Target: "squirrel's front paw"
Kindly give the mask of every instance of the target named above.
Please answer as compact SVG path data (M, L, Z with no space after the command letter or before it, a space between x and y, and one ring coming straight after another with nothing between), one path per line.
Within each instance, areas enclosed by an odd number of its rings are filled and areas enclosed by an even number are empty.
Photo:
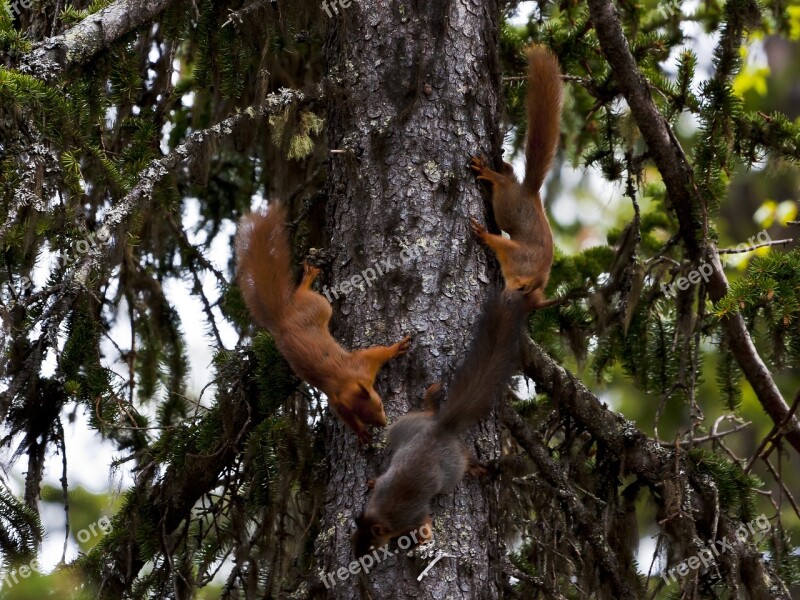
M396 344L396 355L399 356L404 354L410 349L411 343L413 339L411 336L407 336Z
M308 261L304 261L303 266L305 276L313 278L317 277L321 272L319 268L308 263Z
M477 174L479 174L484 170L488 169L488 164L485 158L481 156L471 156L469 168Z
M470 227L474 234L479 237L482 237L487 234L487 229L478 221L474 217L470 217Z

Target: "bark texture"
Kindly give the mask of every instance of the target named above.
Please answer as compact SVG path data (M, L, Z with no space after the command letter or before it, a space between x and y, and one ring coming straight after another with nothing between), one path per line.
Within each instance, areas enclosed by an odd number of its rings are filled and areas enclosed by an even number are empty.
M466 166L470 153L495 154L499 149L497 126L499 75L496 56L497 11L495 4L474 0L398 3L382 0L338 9L326 49L330 81L329 140L331 151L329 217L333 262L329 286L340 284L367 269L390 260L394 268L363 290L356 289L334 301L334 333L347 348L393 343L406 334L415 336L411 352L383 368L376 383L390 421L420 405L424 387L437 380L446 383L466 351L483 299L498 287L498 272L469 232L467 217L484 213L484 202ZM434 543L412 553L401 552L379 563L367 577L350 576L327 592L330 598L499 598L501 541L493 519L497 513L497 489L488 482L465 479L453 494L434 501ZM317 551L325 573L345 567L353 560L350 543L354 517L363 509L368 493L365 480L377 476L388 464L381 431L376 436L376 449L357 449L356 438L333 421L329 438L331 476ZM495 415L469 431L466 444L484 461L500 455ZM416 580L438 551L456 556L438 561L420 583ZM401 250L417 257L400 265Z

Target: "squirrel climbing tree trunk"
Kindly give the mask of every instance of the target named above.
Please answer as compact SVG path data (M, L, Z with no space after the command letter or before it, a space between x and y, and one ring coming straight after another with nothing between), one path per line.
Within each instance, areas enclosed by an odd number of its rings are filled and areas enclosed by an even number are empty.
M395 3L382 0L368 4L354 2L334 15L326 50L329 107L328 138L330 152L328 221L332 262L328 287L335 290L333 328L335 336L349 349L387 343L409 334L415 339L407 356L387 364L376 380L390 423L410 410L420 408L427 385L440 380L446 385L468 346L484 299L501 285L494 261L469 232L469 216L485 216L484 202L467 167L470 154L499 152L498 119L497 9L492 2L416 2L404 11ZM333 576L326 581L328 598L499 597L501 542L495 520L498 512L496 483L468 478L451 495L435 499L433 513L433 545L409 558L404 551L376 563L368 575ZM328 441L330 477L317 551L321 569L331 574L354 560L350 545L355 516L363 509L368 495L367 479L376 477L389 463L378 433L375 448L357 451L357 438L346 433L340 423L330 418ZM499 457L498 424L494 414L466 434L467 445L482 461ZM420 582L417 578L439 552L455 556L440 559Z

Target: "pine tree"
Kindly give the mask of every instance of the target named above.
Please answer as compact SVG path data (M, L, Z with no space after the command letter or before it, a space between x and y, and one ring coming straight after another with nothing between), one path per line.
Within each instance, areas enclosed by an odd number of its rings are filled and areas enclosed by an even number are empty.
M46 594L75 598L721 598L790 598L800 581L793 535L800 529L797 489L800 328L800 256L795 248L800 150L797 103L761 98L759 89L781 90L780 67L765 75L746 60L752 44L781 48L787 81L799 70L800 14L794 4L748 0L720 2L538 2L524 27L510 19L516 3L250 0L0 0L0 237L5 268L0 269L0 447L5 451L0 478L0 590L9 598ZM532 314L519 378L489 419L470 430L466 441L490 473L435 501L433 542L380 560L368 573L353 573L350 533L369 493L366 482L389 464L380 432L366 448L328 411L325 398L295 377L268 333L255 328L233 281L232 232L257 199L281 199L288 207L295 265L308 256L324 269L320 289L331 293L334 336L348 349L415 337L411 352L383 368L376 383L391 421L419 406L426 386L449 380L469 344L482 302L503 284L494 257L471 236L468 217L486 215L487 200L466 166L476 152L499 161L504 144L518 155L524 137L524 47L534 41L558 54L567 88L559 162L610 182L616 198L612 226L551 218L559 242L547 294L564 302ZM30 572L50 524L41 510L46 502L66 509L68 534L81 548L48 576ZM193 390L190 374L193 329L175 299L175 286L184 285L202 311L205 345L214 351L208 390ZM65 426L78 418L116 451L90 467L69 462ZM131 475L133 484L119 494L92 496L74 484L76 470L102 467ZM558 168L548 183L546 206L574 193L573 206L586 206L587 189L573 186ZM652 538L659 559L639 565L637 547ZM103 517L109 524L89 544L81 534ZM606 242L586 248L577 241L600 234ZM56 487L46 478L46 468L62 471ZM228 264L219 264L219 247L232 248ZM367 283L366 270L379 268L381 276ZM721 263L742 256L738 271ZM754 212L764 228L753 236Z

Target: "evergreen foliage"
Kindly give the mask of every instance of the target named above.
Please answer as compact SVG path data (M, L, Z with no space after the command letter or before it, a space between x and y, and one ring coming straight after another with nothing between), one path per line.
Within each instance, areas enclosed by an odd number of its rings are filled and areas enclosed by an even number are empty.
M11 567L31 560L37 554L37 547L43 538L44 532L37 513L29 507L18 500L6 489L0 489L0 546L3 552L3 568L7 569Z
M51 82L32 75L19 65L44 38L60 34L111 4L111 0L43 2L18 15L8 0L0 0L0 311L1 448L11 450L8 465L27 474L16 497L4 484L11 471L0 471L0 576L41 551L40 498L46 463L65 456L64 424L80 417L114 449L116 469L128 469L135 479L115 511L110 534L58 573L77 597L288 597L317 577L321 509L328 475L323 400L294 376L267 332L255 332L231 277L233 262L220 269L213 257L217 247L230 245L231 224L259 198L283 198L291 208L296 258L325 243L322 220L326 163L324 102L337 95L337 82L323 64L326 17L317 2L180 0ZM515 543L506 580L509 598L610 597L597 568L601 551L563 499L572 494L602 528L623 578L637 592L677 598L731 597L741 577L729 564L698 590L663 586L658 573L637 562L636 547L641 536L657 535L659 556L670 566L691 555L714 517L691 504L713 487L722 518L744 523L767 511L772 523L765 566L787 586L800 585L796 543L800 522L785 492L797 488L795 451L778 435L749 467L745 457L774 425L757 401L722 323L741 314L767 369L786 394L797 388L800 359L800 251L773 246L727 271L731 286L722 300L711 302L706 278L681 286L703 267L682 237L674 196L662 179L602 49L585 1L538 2L529 23L517 27L504 18L498 42L504 79L506 140L518 154L525 134L523 45L541 42L557 52L567 78L561 163L603 179L625 203L610 224L552 220L559 245L546 294L566 301L530 316L530 336L558 362L574 369L601 399L625 415L626 446L614 447L589 431L556 393L516 402L515 409L571 488L560 490L509 433L503 459L520 463L500 480L505 511L497 519ZM657 106L686 155L697 201L690 209L703 243L738 243L754 232L751 216L768 197L798 201L799 117L736 88L746 64L740 49L765 36L799 44L800 15L790 3L737 0L688 3L646 0L617 4L627 41ZM199 398L190 384L191 335L197 327L214 350L212 386ZM631 472L633 441L646 436L665 466L659 483ZM204 323L183 323L172 292L184 284L204 315ZM181 149L191 136L239 115L251 116L190 150ZM753 421L746 438L717 437L722 418ZM710 62L686 31L717 32ZM300 90L307 100L262 113L286 89ZM569 181L557 173L548 183L546 206L554 207ZM768 228L773 239L797 237L798 227L785 233L786 218ZM573 186L573 212L580 213L588 192ZM168 172L153 161L178 156ZM755 176L778 182L766 192ZM144 177L157 184L138 195Z

